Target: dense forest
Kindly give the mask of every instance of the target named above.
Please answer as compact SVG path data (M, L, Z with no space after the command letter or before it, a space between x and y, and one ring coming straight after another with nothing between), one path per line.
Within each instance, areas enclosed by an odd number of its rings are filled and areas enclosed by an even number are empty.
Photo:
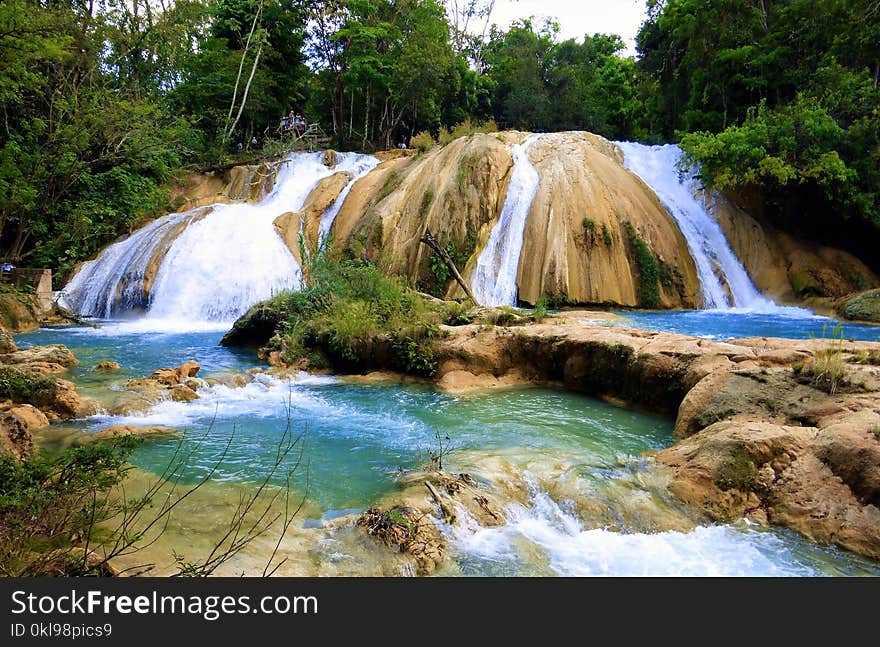
M280 117L294 111L322 129L337 148L371 151L426 137L448 138L461 123L536 131L588 130L609 138L681 143L690 160L700 162L703 182L761 206L767 217L793 232L843 244L876 265L880 238L880 8L879 0L648 0L634 58L626 57L620 36L588 33L578 40L561 40L558 25L524 19L503 30L493 25L490 0L5 0L0 8L0 256L26 265L51 267L63 273L139 223L167 209L170 183L187 171L220 166L274 149Z

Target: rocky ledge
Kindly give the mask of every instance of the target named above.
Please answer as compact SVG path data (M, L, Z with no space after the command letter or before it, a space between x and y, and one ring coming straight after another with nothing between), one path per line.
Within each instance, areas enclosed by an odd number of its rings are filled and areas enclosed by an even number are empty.
M443 326L436 342L437 386L449 391L462 392L523 384L539 384L559 386L622 404L674 416L676 444L655 457L659 469L670 472L670 493L701 510L709 520L725 521L745 517L759 523L781 524L821 543L835 544L866 556L880 557L880 343L831 340L742 339L724 343L675 334L608 325L610 317L594 312L568 312L541 323L509 327L483 325ZM389 369L378 360L376 371Z
M29 455L33 450L33 433L48 426L52 422L71 419L93 412L89 410L90 404L79 397L74 383L57 377L79 363L67 347L56 345L18 349L12 337L4 328L0 327L0 453L8 453L19 458Z

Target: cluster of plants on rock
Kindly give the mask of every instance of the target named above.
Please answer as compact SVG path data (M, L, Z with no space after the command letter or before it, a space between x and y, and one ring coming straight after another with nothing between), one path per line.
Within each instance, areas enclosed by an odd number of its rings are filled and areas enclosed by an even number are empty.
M661 280L661 266L648 245L638 234L632 224L627 221L624 225L632 250L638 272L637 294L639 305L654 308L660 306L660 297L659 284Z
M369 260L340 258L331 251L327 240L318 249L303 251L305 283L303 291L283 293L275 298L285 302L283 307L289 314L280 336L285 359L294 362L318 352L331 364L343 368L357 369L383 355L392 368L419 375L430 376L436 372L437 366L434 345L442 318L441 308L433 305L409 287L401 277L388 276Z
M7 399L17 403L44 403L50 401L55 395L57 388L56 380L50 377L35 375L8 366L0 367L0 399Z

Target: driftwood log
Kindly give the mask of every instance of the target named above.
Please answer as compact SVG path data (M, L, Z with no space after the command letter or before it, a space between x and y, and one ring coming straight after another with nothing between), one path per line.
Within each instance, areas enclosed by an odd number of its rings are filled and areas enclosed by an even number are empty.
M463 278L452 259L446 251L438 242L429 228L421 239L421 243L428 245L441 259L449 269L452 275L464 291L467 296L474 304L479 305L472 293L471 290Z

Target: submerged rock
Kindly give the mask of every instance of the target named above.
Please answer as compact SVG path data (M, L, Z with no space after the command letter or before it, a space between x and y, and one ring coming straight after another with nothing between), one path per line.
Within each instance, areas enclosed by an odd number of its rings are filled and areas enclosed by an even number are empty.
M131 436L141 438L166 437L178 435L182 433L179 429L163 426L117 425L105 428L93 433L84 433L76 439L79 444L101 440L107 440L119 436Z
M96 371L117 371L121 369L120 363L113 361L107 360L103 360L96 365L94 369Z

